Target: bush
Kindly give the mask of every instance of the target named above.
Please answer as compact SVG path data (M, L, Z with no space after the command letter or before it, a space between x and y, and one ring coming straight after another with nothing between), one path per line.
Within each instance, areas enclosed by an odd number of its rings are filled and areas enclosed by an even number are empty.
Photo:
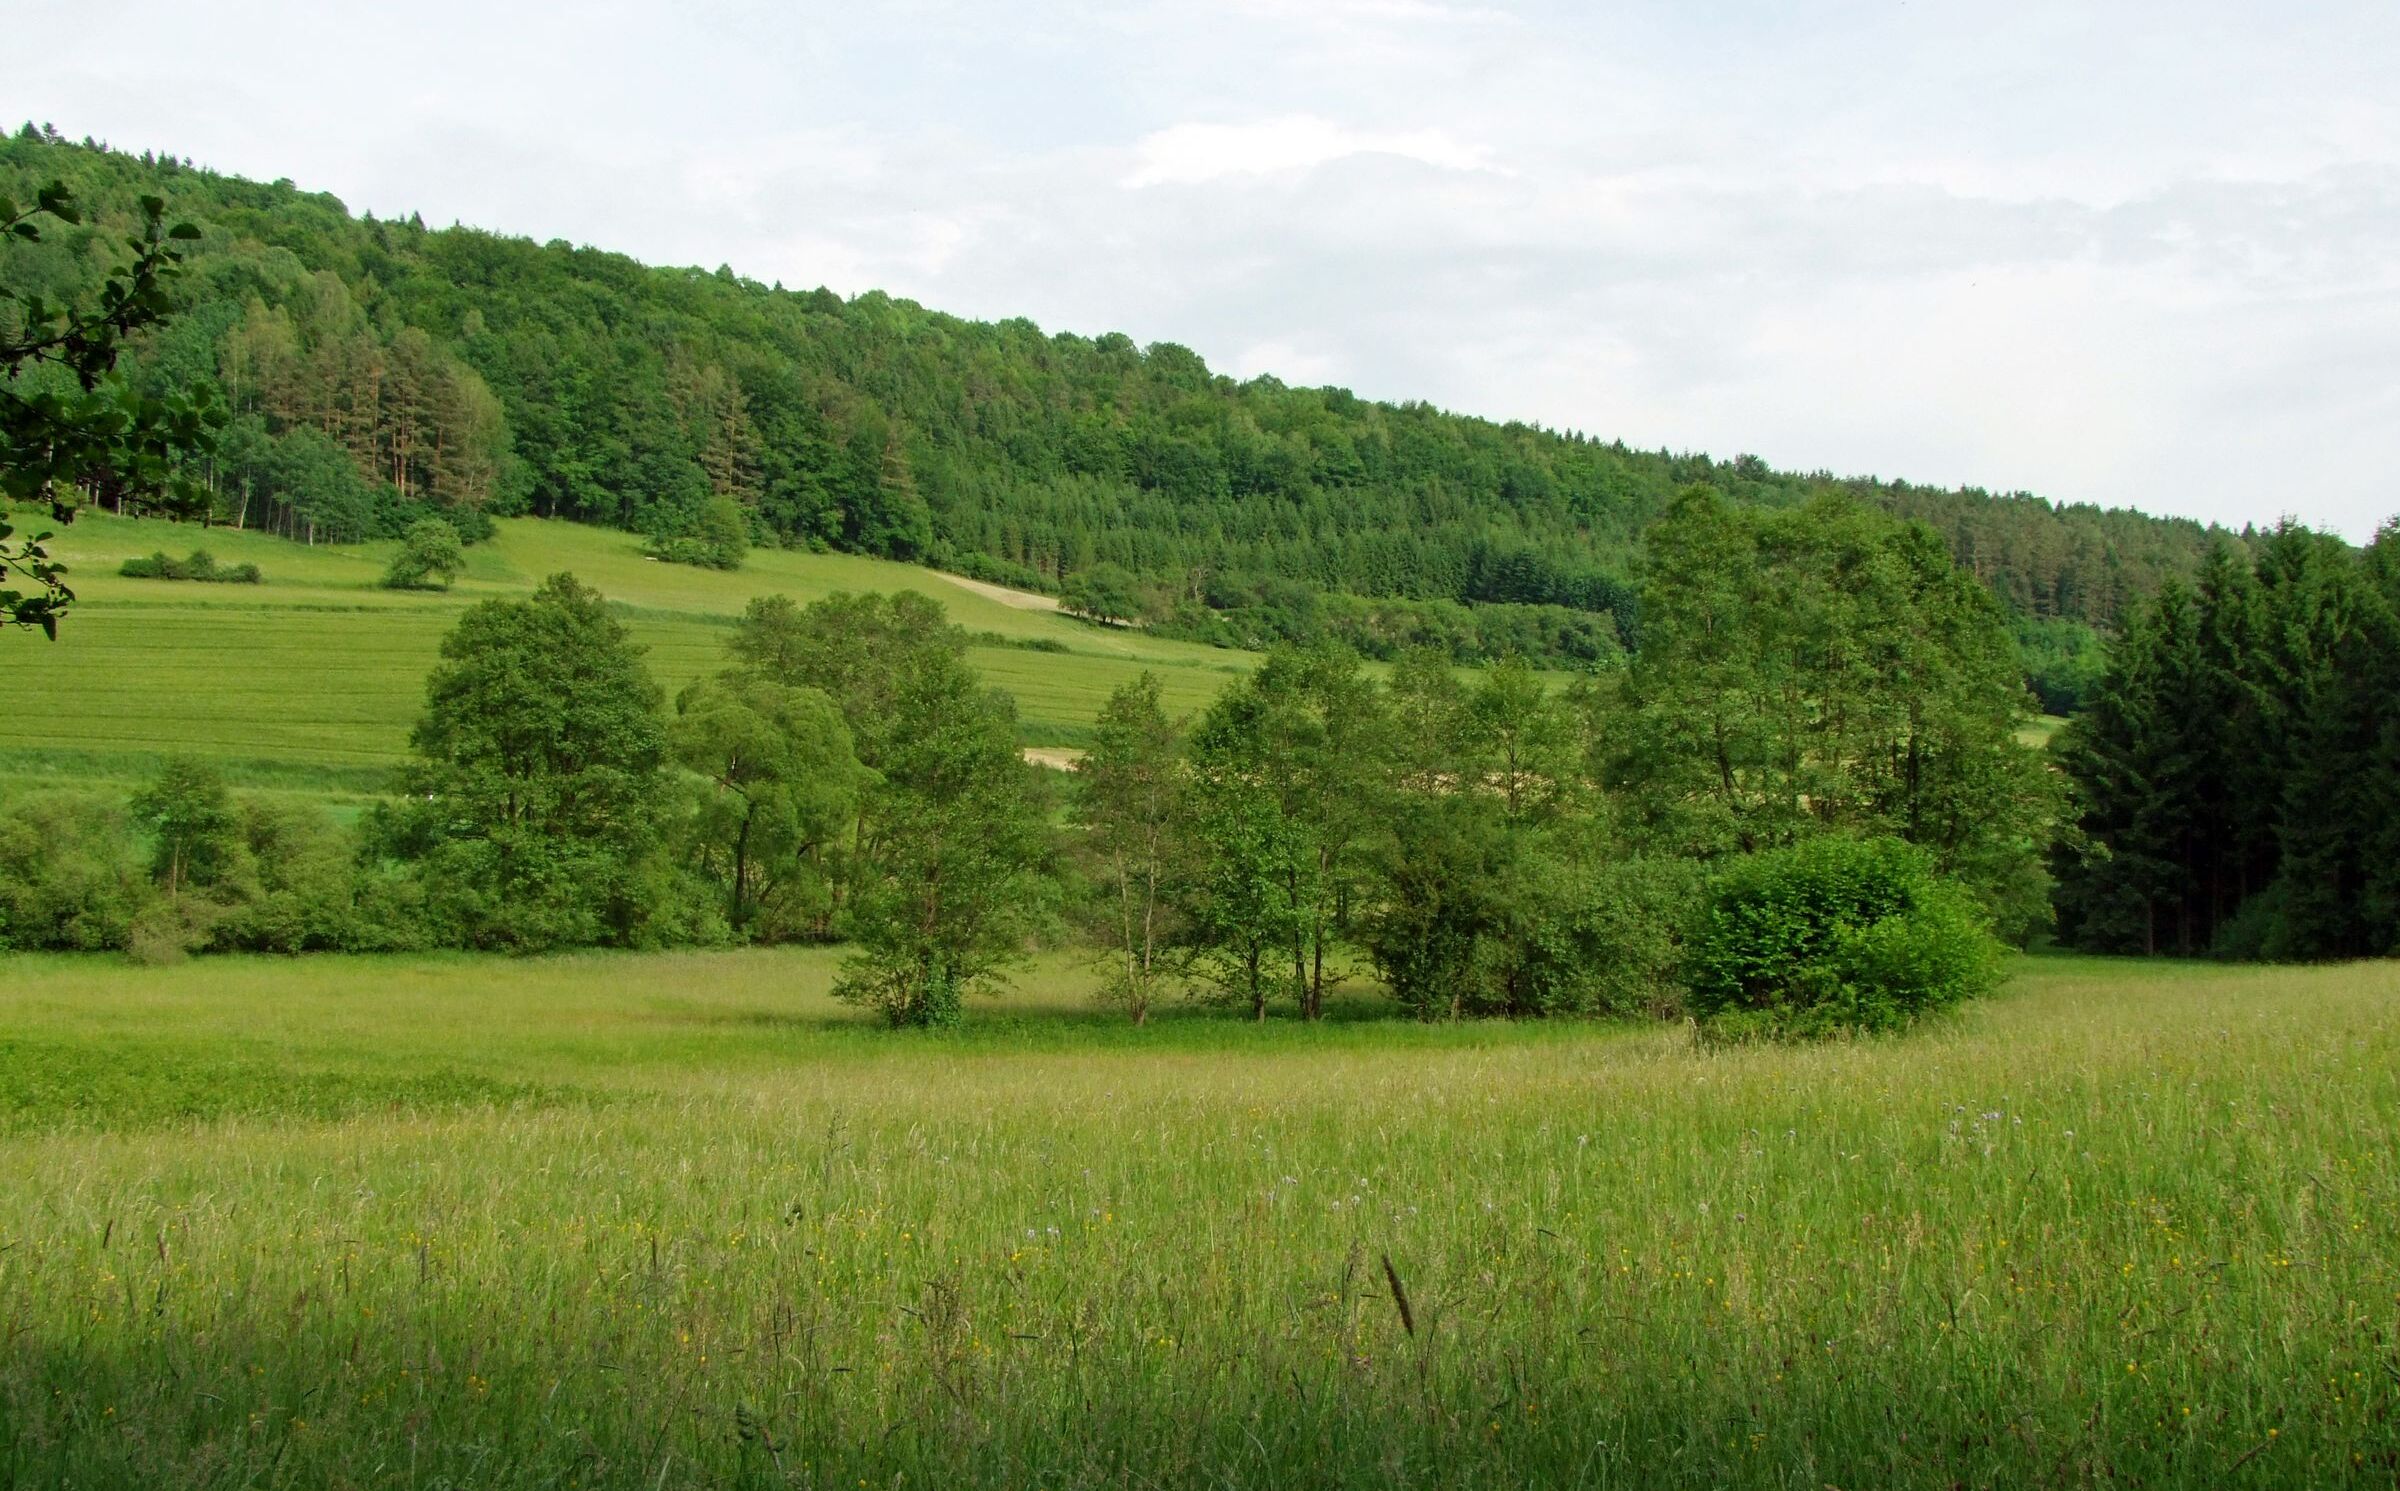
M1718 1039L1807 1038L1850 1032L1888 1031L1991 990L1998 980L2002 950L1967 891L1939 877L1922 851L1895 839L1826 837L1737 861L1717 878L1688 941L1684 963L1691 1008L1705 1036Z
M196 550L184 559L178 560L161 551L146 557L129 558L120 565L119 575L126 577L221 583L259 584L264 578L253 562L220 567L206 550Z
M652 534L644 552L663 561L729 571L740 569L750 546L749 517L735 499L721 496L712 499L694 516L677 518Z
M1578 994L1573 1007L1579 1012L1612 1016L1676 1017L1684 1012L1680 976L1683 934L1699 892L1699 866L1683 859L1635 857L1620 859L1571 893L1572 915L1563 922L1572 937L1565 945Z
M1697 895L1698 868L1686 860L1595 854L1589 847L1540 849L1512 858L1508 842L1467 814L1438 812L1404 837L1382 867L1387 895L1361 919L1360 941L1396 1001L1416 1017L1676 1016L1682 1013L1680 943Z
M1103 563L1079 571L1067 578L1060 593L1061 610L1106 626L1127 624L1139 618L1143 609L1137 578L1122 567L1111 563Z
M208 928L208 949L291 953L381 946L388 938L361 926L355 907L357 837L321 808L245 798L236 804L234 828L240 844L240 873L222 889L223 911Z
M192 953L202 950L209 942L220 906L201 896L153 898L134 919L125 937L125 950L134 962L147 966L163 966L181 962Z
M1036 592L1048 591L1052 584L1042 573L1026 565L1011 562L981 553L967 553L945 557L948 561L945 567L966 578Z
M0 950L98 950L124 947L130 928L154 896L123 802L95 794L44 790L14 797L0 814Z
M423 517L410 525L403 537L401 548L392 560L380 582L385 589L447 589L465 569L464 545L457 529L441 517Z

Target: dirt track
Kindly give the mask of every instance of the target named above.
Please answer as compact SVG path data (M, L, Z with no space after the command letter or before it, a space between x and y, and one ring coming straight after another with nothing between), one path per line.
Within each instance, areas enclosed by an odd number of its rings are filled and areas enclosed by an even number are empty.
M997 585L939 571L934 571L944 580L1012 608L1031 611L1057 612L1061 606L1056 598Z

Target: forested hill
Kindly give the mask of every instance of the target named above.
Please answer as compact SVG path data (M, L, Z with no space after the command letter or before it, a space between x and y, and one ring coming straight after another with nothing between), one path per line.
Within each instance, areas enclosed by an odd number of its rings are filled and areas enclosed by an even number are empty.
M1322 621L1367 644L1437 640L1462 655L1507 646L1566 656L1615 646L1602 612L1627 618L1638 534L1681 486L1704 480L1742 502L1786 506L1833 488L1932 524L2020 616L2108 624L2165 574L2192 571L2211 539L2196 523L2010 496L1776 472L1752 456L1723 461L1277 382L1221 377L1186 347L960 320L875 292L853 298L760 285L729 270L659 269L601 250L352 216L336 198L66 141L31 127L0 143L0 189L25 198L35 183L61 177L95 210L84 227L10 258L8 272L64 290L94 277L102 230L149 192L204 229L183 315L136 360L138 379L216 378L236 414L213 478L229 517L301 536L347 538L391 531L429 506L451 511L471 533L480 514L541 513L665 534L691 529L714 498L737 499L763 537L928 562L1037 587L1103 563L1131 570L1158 625L1251 643Z

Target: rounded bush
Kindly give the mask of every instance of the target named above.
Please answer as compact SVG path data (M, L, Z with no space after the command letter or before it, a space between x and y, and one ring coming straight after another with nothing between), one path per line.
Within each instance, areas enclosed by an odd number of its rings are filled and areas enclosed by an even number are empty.
M1692 1011L1706 1035L1722 1039L1799 1038L1900 1028L1918 1017L1990 991L1998 982L2003 950L1967 892L1938 875L1923 852L1897 839L1826 837L1739 860L1717 876L1687 944L1685 968Z

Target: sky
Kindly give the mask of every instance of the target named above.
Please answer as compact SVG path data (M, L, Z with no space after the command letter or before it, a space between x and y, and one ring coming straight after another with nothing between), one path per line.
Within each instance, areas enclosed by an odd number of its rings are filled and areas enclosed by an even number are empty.
M2400 503L2400 4L1889 0L1556 5L1415 0L1187 0L527 6L419 0L405 6L9 0L10 71L0 115L336 194L353 209L560 239L847 295L878 288L956 314L1190 345L1217 367L1669 448L2244 523L2293 516L2364 540Z

